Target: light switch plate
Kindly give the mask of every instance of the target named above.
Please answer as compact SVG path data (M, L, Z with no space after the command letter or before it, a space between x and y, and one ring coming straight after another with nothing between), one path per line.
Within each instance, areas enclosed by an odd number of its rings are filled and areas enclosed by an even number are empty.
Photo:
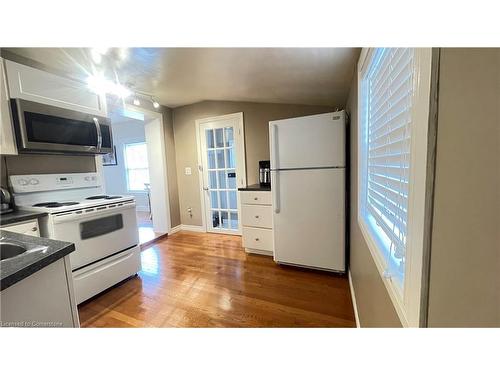
M185 167L185 175L191 175L192 173L192 171L190 167Z

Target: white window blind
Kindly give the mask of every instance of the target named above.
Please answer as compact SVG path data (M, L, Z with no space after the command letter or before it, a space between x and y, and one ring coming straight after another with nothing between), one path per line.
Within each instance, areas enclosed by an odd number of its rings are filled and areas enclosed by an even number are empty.
M358 66L358 224L398 315L404 326L419 326L422 322L422 312L426 310L422 296L422 278L424 263L425 232L430 230L426 217L429 213L426 206L428 169L427 165L429 116L432 68L432 50L428 48L379 48L375 49L363 49Z
M414 78L414 56L413 49L405 48L376 49L362 82L364 99L362 103L362 109L366 140L366 149L364 153L363 204L367 221L376 235L387 264L388 272L398 280L403 288L407 236L411 133Z

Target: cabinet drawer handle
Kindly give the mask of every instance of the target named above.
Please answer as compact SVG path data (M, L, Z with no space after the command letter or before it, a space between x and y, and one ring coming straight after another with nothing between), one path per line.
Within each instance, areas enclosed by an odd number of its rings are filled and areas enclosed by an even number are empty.
M255 238L255 241L259 241L259 238Z
M258 219L259 217L259 215L255 215L255 218Z
M254 197L254 200L257 201L258 199L258 197Z
M37 230L37 227L33 227L31 230L34 232L38 231Z

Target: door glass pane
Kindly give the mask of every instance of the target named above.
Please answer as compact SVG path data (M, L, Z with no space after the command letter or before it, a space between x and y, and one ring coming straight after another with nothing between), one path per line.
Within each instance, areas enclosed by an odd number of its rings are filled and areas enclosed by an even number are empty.
M208 181L209 194L207 195L210 200L208 205L210 210L210 215L212 222L211 227L217 229L225 229L229 231L233 231L239 229L239 221L238 212L234 212L238 207L238 201L236 175L235 135L233 127L221 127L223 128L205 129L207 142L207 169L205 177Z
M227 180L229 189L235 189L236 187L236 174L234 169L230 169L228 170L227 171L228 178Z
M207 129L206 132L207 149L208 148L214 148L214 143L213 130L211 129Z
M238 229L238 213L236 212L231 212L230 215L230 221L231 229Z
M217 168L219 168L220 169L225 168L224 159L224 149L218 149L216 150L217 154Z
M233 148L229 148L231 149L226 149L226 153L227 167L230 168L235 168L235 157Z
M210 171L208 172L209 176L209 188L212 189L216 189L217 187L217 180L216 175L217 177L217 172L215 171Z
M233 128L231 127L226 127L225 130L225 145L226 147L230 147L233 146L234 142L233 132Z
M212 220L212 224L213 228L218 228L220 224L219 219L219 211L212 211L212 216L211 214Z
M216 147L224 147L223 134L223 129L221 128L217 129L215 129L215 139Z
M229 229L229 228L228 211L221 211L221 219L222 223L221 224L222 228Z
M230 191L228 192L229 196L229 208L232 209L237 209L237 192L235 191Z
M221 191L219 192L220 202L220 208L225 209L227 209L227 195L226 191Z
M219 184L219 188L221 189L225 189L226 187L226 171L222 170L223 171L218 171Z
M216 168L215 157L215 151L213 150L209 150L208 153L208 168L210 169L214 169Z
M214 208L219 208L218 204L217 193L216 191L211 191L210 193L211 207Z

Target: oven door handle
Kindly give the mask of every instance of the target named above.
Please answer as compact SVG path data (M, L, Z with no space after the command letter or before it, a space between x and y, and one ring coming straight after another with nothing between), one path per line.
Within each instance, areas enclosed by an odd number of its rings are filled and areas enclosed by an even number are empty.
M98 209L99 207L92 208L92 211L85 212L85 209L59 214L54 214L53 219L54 224L75 221L80 221L83 219L102 216L113 213L123 211L130 208L135 208L136 205L135 202L127 202L129 203L124 203L120 206L116 205L116 207L109 207ZM76 213L80 211L82 213ZM90 208L86 209L90 210Z

